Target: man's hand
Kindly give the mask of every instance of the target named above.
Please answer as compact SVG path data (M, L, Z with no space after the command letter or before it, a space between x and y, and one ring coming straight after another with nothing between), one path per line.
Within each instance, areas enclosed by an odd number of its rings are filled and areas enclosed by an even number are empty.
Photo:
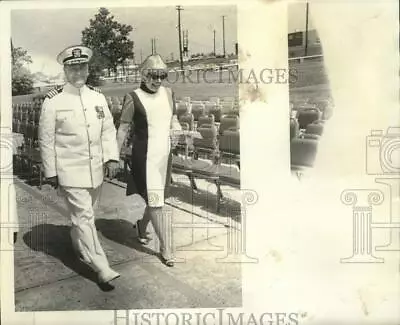
M120 163L116 161L109 161L105 163L105 176L111 179L115 178L120 168Z
M57 189L58 185L58 177L56 176L52 177L46 179L48 180L46 180L48 184L49 184L55 189Z

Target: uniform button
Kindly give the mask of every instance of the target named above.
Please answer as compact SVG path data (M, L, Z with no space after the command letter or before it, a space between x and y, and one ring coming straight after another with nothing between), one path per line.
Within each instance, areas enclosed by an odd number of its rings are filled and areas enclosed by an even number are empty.
M93 156L90 156L91 161L93 158Z
M87 124L88 129L90 126L90 124Z

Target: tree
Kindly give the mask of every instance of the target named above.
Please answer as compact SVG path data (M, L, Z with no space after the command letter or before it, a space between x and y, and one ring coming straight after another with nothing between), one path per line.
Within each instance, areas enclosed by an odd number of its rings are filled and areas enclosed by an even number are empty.
M109 10L105 8L100 8L94 19L90 19L89 24L82 32L82 44L89 47L93 50L93 57L91 62L90 73L88 83L98 81L103 69L108 69L114 71L115 75L117 72L117 67L124 64L125 60L129 59L133 59L133 42L128 38L130 33L133 29L132 25L121 24L114 20L114 16L110 14Z
M27 53L27 51L20 47L14 47L11 40L12 71L12 95L22 95L31 93L33 90L33 77L29 70L24 66L27 64L32 63L32 59Z

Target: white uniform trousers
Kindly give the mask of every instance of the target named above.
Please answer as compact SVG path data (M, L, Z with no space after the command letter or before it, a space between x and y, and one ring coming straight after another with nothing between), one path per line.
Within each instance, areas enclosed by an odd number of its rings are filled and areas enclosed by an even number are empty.
M106 272L110 270L110 267L104 251L99 241L95 224L94 207L99 197L101 187L92 188L61 187L61 192L65 199L70 213L72 223L71 232L71 236L73 247L78 254L80 254L83 260L91 265L95 272Z

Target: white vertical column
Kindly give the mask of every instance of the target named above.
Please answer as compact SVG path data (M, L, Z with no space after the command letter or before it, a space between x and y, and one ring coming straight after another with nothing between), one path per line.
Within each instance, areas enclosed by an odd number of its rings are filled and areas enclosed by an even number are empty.
M0 147L1 165L0 170L1 176L1 226L0 230L1 236L0 250L1 258L1 315L2 319L9 319L9 314L14 311L14 267L12 233L16 220L15 197L15 193L13 185L13 167L12 163L13 155L12 123L11 79L11 55L10 32L10 12L5 3L0 3L0 19L1 23L0 42L1 55L0 66L0 96L1 118L0 141Z
M280 1L253 2L249 1L239 5L239 13L238 20L239 68L242 74L242 82L239 89L240 98L241 140L241 191L251 191L256 193L258 200L254 205L242 206L246 219L246 246L247 256L258 259L258 264L246 263L242 264L243 276L243 307L255 313L264 313L280 303L272 301L272 297L277 298L274 294L270 295L270 288L276 267L266 256L273 247L274 242L279 246L277 238L284 229L280 228L281 208L285 203L287 192L287 182L290 177L289 134L289 91L288 78L287 3Z

